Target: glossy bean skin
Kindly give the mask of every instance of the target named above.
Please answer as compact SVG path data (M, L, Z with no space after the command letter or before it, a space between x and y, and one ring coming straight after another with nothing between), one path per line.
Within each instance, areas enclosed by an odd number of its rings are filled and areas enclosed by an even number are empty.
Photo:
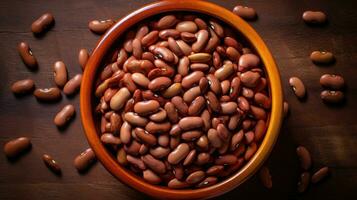
M11 86L11 91L16 95L21 95L25 94L30 93L32 92L35 86L35 84L33 80L31 79L25 79L14 82Z
M309 24L322 24L326 23L327 19L327 18L326 14L320 11L305 11L302 17L305 22Z
M27 150L31 148L31 142L30 138L24 137L20 137L9 141L4 145L4 149L3 149L6 156L11 159L19 156Z
M61 88L64 87L67 82L67 68L65 64L61 61L56 61L53 66L54 76L54 80L57 86Z
M326 90L325 90L321 92L320 96L323 101L327 103L334 104L341 103L344 99L344 93L340 91Z
M54 16L50 13L46 13L42 15L32 23L31 27L31 31L35 34L40 34L47 30L50 26L54 24Z
M75 109L73 105L69 104L65 106L61 109L61 111L57 113L54 119L54 121L55 125L59 127L63 127L74 115L75 113Z
M315 184L319 182L323 179L329 175L330 171L328 167L324 167L320 169L312 175L311 180L311 182Z
M334 90L338 90L343 89L343 88L345 84L344 78L341 76L333 74L325 74L321 76L320 81L320 85L326 88L329 88Z
M313 51L310 55L310 59L316 64L330 64L334 62L335 60L334 56L331 52L321 51Z
M25 65L31 70L37 70L38 66L38 64L37 60L32 51L28 43L24 42L20 42L17 47L18 49L19 54Z
M51 102L60 100L62 97L60 89L54 87L52 88L36 89L33 94L37 99L37 100L45 102Z
M88 61L90 56L88 50L83 48L84 49L80 49L79 51L78 58L78 62L80 65L83 71L84 71L86 65ZM120 61L119 62L121 65ZM119 61L119 58L118 59Z
M96 159L96 157L92 149L90 148L88 148L79 155L74 159L74 165L76 169L80 172L86 171L92 164Z
M241 17L246 20L255 20L257 17L256 11L252 8L244 6L243 6L237 5L239 6L235 6L233 10L233 13Z
M300 99L305 97L306 91L305 87L302 81L297 77L292 77L289 79L289 83L293 90L295 94L299 99L300 97Z
M66 83L63 89L63 92L67 95L72 95L79 90L80 84L81 84L82 76L81 74L78 74L76 75Z
M49 155L48 154L44 154L42 157L42 159L47 167L52 171L57 174L61 174L61 168L59 164Z
M109 19L105 20L93 20L89 22L88 26L91 31L97 34L102 34L108 30L115 22L113 20Z
M308 150L304 147L303 146L299 146L296 150L296 152L299 158L301 166L302 169L307 170L311 167L311 163L312 163L310 154Z

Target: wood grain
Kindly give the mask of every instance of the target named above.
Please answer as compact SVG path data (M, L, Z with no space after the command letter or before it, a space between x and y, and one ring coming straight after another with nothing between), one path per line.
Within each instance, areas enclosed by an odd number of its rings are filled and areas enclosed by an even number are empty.
M355 147L357 142L357 125L355 116L357 115L357 82L355 77L357 73L357 21L356 2L351 0L337 1L314 0L310 1L279 0L265 1L254 0L248 1L236 1L232 0L222 1L213 1L231 10L236 4L247 5L256 9L260 18L251 24L263 38L272 52L280 69L285 96L291 107L290 116L285 121L277 144L267 164L270 168L273 179L273 189L267 191L255 176L230 193L223 195L221 199L264 199L356 199L357 195L354 190L357 184L357 151ZM87 30L87 23L93 19L120 18L139 7L152 1L141 0L135 1L112 0L40 1L15 1L5 0L0 2L0 78L2 82L0 86L0 145L12 138L22 136L32 137L33 149L15 162L8 161L5 156L0 156L0 199L143 199L147 197L124 185L111 176L98 162L85 174L78 174L73 165L73 158L88 146L82 130L79 114L79 96L68 99L65 95L59 104L40 104L31 95L20 98L15 97L9 89L10 85L18 79L31 78L35 80L37 87L48 87L54 85L52 74L52 64L58 60L63 60L69 69L70 78L81 71L77 58L79 48L92 49L99 37ZM310 186L307 192L301 196L296 193L296 185L300 171L295 151L296 145L305 145L311 152L314 160L312 172L325 165L331 167L332 176L320 184ZM335 73L343 75L348 85L346 92L347 102L340 106L328 106L323 104L319 96L322 89L317 82L323 73ZM29 30L31 22L43 13L48 11L52 12L56 20L55 26L41 38L35 38ZM29 72L20 59L16 50L16 44L21 41L28 41L39 62L39 72ZM76 106L77 115L66 130L59 131L52 122L54 115L68 102ZM303 10L323 10L328 14L329 24L323 27L310 27L304 24L301 18ZM330 66L319 67L312 64L308 57L312 50L331 50L336 56L337 62ZM307 86L308 100L302 103L294 96L287 82L290 76L299 76ZM42 162L41 157L45 152L51 155L62 165L63 176L57 177L48 170Z

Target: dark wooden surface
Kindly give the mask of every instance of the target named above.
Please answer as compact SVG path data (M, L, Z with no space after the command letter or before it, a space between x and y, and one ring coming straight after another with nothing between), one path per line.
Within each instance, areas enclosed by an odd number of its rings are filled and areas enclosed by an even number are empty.
M259 15L259 20L250 23L263 38L272 52L280 69L285 96L291 107L290 116L285 121L277 144L267 164L270 168L273 180L273 189L267 190L260 184L259 179L255 176L238 188L222 197L228 199L357 199L356 189L357 183L357 126L356 122L357 108L357 14L355 1L311 0L234 1L216 1L215 2L229 9L240 3L254 7ZM0 141L1 146L9 139L21 136L32 137L33 147L30 152L14 162L8 161L4 155L0 155L0 199L143 199L148 198L114 179L98 162L85 174L78 174L73 165L73 158L88 146L81 125L79 114L79 96L69 99L65 97L57 104L41 104L31 95L16 99L9 89L11 83L19 79L30 78L35 80L37 87L48 87L54 85L52 75L52 66L55 61L62 60L68 65L70 77L81 71L76 59L79 48L92 49L99 37L88 31L87 22L93 19L119 18L151 1L99 0L51 1L1 0L0 5ZM298 161L294 151L298 144L305 145L311 152L313 159L313 171L326 164L332 171L332 176L320 184L311 186L303 196L296 193L296 185L299 174ZM346 93L347 101L341 106L333 107L323 104L319 97L321 89L318 80L323 73L335 73L343 75L348 85ZM42 38L35 38L29 30L33 20L46 11L53 12L57 25ZM16 48L19 41L28 41L39 62L40 68L36 73L28 71L19 58ZM67 129L59 131L52 122L53 117L60 108L70 102L76 106L77 116ZM322 27L308 27L301 19L302 12L308 9L324 10L328 15L329 25ZM312 64L308 57L311 51L318 49L332 51L336 56L337 62L331 66L319 67ZM289 76L299 76L307 86L308 98L305 102L298 101L288 86ZM62 165L63 177L57 177L46 168L41 159L43 152L51 155Z

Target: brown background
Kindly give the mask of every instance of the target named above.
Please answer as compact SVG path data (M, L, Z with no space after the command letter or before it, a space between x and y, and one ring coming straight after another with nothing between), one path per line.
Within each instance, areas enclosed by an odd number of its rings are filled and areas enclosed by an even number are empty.
M256 175L238 188L222 197L224 199L268 198L284 199L357 199L356 189L357 185L357 127L356 122L357 102L357 14L355 1L313 0L234 1L220 1L215 2L231 10L238 3L248 5L255 8L259 15L259 21L250 23L263 38L272 52L280 69L285 96L291 107L290 115L283 125L279 140L267 164L270 168L273 179L273 189L269 190L262 187ZM71 99L64 97L59 104L39 104L32 95L17 99L9 90L10 84L17 80L30 77L36 81L37 87L47 87L54 85L52 75L52 66L55 61L62 60L68 65L70 77L81 71L77 61L78 48L92 49L99 37L88 31L87 22L93 19L119 18L150 1L99 0L49 1L1 0L0 5L0 142L1 146L9 139L20 136L28 136L32 138L33 146L32 150L15 162L8 161L4 155L0 155L0 199L144 199L145 196L122 184L114 178L98 163L84 175L78 174L72 165L73 158L88 146L83 133L79 115L75 119L65 131L59 131L52 122L53 116L64 105L70 102L74 104L79 114L79 101L78 95ZM298 144L304 144L310 151L314 160L313 171L324 165L331 167L332 175L328 180L312 187L303 195L296 194L296 185L299 174L298 161L294 151ZM318 80L323 73L335 73L343 75L347 82L346 103L341 106L333 107L323 104L318 96L321 90ZM35 38L29 30L31 22L46 11L52 12L56 20L56 26L42 38ZM16 50L16 44L21 41L28 41L39 62L40 70L35 73L28 71L20 59ZM301 19L302 12L308 9L324 10L328 15L330 23L323 27L308 27ZM336 56L337 62L331 66L319 67L312 64L308 57L311 51L320 49L332 51ZM308 91L308 99L304 102L298 101L288 86L289 76L300 76L305 83ZM61 164L64 176L58 177L47 170L41 159L42 153L49 153Z

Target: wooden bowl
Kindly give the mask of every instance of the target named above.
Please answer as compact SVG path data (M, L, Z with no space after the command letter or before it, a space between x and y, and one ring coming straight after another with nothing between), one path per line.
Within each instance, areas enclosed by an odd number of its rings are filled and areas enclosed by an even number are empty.
M112 28L105 33L99 41L88 62L83 76L80 95L81 116L85 133L89 143L99 160L110 173L122 182L131 187L152 197L163 199L204 199L214 197L230 191L252 176L261 166L268 157L278 137L282 119L283 98L280 78L278 70L270 52L263 41L250 25L230 11L215 4L203 1L189 1L172 0L168 1L161 1L150 4L133 12L119 20ZM187 11L201 13L217 18L235 28L240 32L260 56L264 64L269 86L272 103L271 111L268 128L264 139L254 156L238 171L226 179L212 186L200 189L170 189L166 187L152 185L146 182L118 164L115 157L108 152L101 142L98 136L97 124L100 122L94 118L94 88L98 71L106 56L120 36L133 25L151 16L170 11Z

